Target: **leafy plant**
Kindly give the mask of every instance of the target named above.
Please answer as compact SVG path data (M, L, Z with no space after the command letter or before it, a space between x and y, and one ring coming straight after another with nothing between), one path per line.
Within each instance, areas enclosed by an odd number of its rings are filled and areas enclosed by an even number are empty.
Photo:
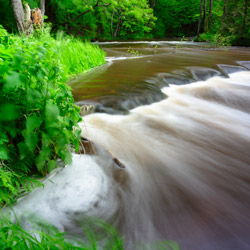
M222 34L218 33L214 34L210 33L204 33L200 35L200 41L206 42L210 42L214 47L221 48L225 48L229 46L231 46L231 41L233 40L233 36L228 36L224 37Z
M132 57L136 57L144 55L137 50L131 49L131 47L129 47L127 51L127 53L131 55Z
M84 44L74 38L66 37L64 42L54 39L47 33L42 34L38 37L18 37L9 35L0 25L0 89L1 93L0 100L0 174L2 178L0 181L1 190L0 195L0 204L8 203L23 190L28 190L25 185L31 182L36 183L36 180L27 177L35 173L40 173L44 175L57 167L57 160L62 159L66 164L71 162L71 152L74 148L78 150L80 134L80 129L77 124L81 119L79 112L79 108L75 106L70 87L65 82L69 76L82 72L103 63L105 54L101 50L86 43ZM87 51L93 52L93 57L87 56ZM80 66L75 67L76 63Z
M62 158L66 163L70 162L71 156L69 152L69 144L73 143L77 148L80 131L74 128L81 119L78 113L78 108L72 104L74 101L69 87L61 81L65 79L65 75L61 74L60 67L54 57L54 53L48 42L34 42L24 38L20 40L16 38L13 43L13 51L11 54L9 49L3 46L1 48L1 66L0 71L1 75L0 82L1 93L0 102L0 132L1 136L0 147L1 152L0 157L3 161L13 169L20 170L27 172L36 165L38 171L44 174L56 167L56 161L57 157Z

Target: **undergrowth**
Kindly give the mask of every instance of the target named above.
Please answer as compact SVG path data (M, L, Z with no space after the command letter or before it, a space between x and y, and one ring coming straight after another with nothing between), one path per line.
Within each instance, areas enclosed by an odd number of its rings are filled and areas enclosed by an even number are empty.
M66 83L67 79L72 76L104 63L105 54L102 50L87 43L83 43L72 37L59 35L55 39L50 36L49 32L45 32L28 37L22 37L10 35L0 26L0 150L0 206L10 203L20 192L30 190L40 182L29 176L39 173L45 175L57 166L58 159L62 159L66 164L71 162L71 150L72 146L77 150L79 146L80 130L77 124L81 119L79 108L75 106L70 87Z
M66 84L66 80L71 76L78 74L103 63L105 55L102 50L71 37L53 39L47 32L28 37L22 37L10 35L0 25L0 155L0 207L11 205L20 195L42 185L36 177L44 175L57 167L58 159L63 160L66 164L71 162L71 152L73 148L79 149L80 129L77 124L81 119L79 108L75 106L70 87ZM57 232L52 235L41 233L41 242L37 241L32 235L24 231L20 226L1 216L0 221L0 249L75 249L68 246L63 236Z
M87 224L83 229L83 235L84 240L80 241L74 238L67 238L65 234L60 232L52 226L48 225L44 225L36 230L29 231L25 231L21 226L18 220L14 223L9 219L2 216L0 219L0 250L22 250L26 249L37 250L74 250L95 250L99 249L106 250L123 250L123 240L113 227L106 223L96 220L90 225Z
M207 42L211 43L214 47L219 48L224 48L228 47L232 45L235 38L233 37L235 36L226 36L226 37L219 33L211 34L213 33L201 33L199 41L202 42ZM197 36L194 41L198 41Z
M75 106L70 87L66 83L67 79L72 76L88 70L105 62L105 53L97 47L68 36L58 35L55 39L50 36L49 32L45 32L28 37L13 36L0 26L0 157L0 208L11 206L20 195L43 185L38 178L56 168L59 158L67 164L71 162L71 152L74 148L78 151L80 136L80 130L78 123L81 119L79 108ZM15 250L32 249L94 249L90 246L66 240L65 235L48 225L44 227L44 231L30 232L24 231L18 221L14 223L4 215L0 215L0 249L11 249Z

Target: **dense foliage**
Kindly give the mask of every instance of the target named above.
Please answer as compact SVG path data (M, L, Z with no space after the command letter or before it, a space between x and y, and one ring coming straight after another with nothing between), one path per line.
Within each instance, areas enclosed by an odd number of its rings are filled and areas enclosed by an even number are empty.
M9 203L14 194L16 197L23 187L26 191L35 181L28 176L38 172L45 174L56 167L58 159L62 159L66 163L71 162L71 144L77 149L79 144L80 130L77 124L81 119L78 107L74 103L70 88L65 82L70 75L79 73L104 63L104 52L98 48L89 44L85 44L71 37L67 37L54 39L46 32L36 37L23 37L11 36L4 29L0 27L0 88L1 92L0 101L0 204Z
M157 37L163 37L167 36L169 37L178 36L182 37L183 36L193 36L196 34L197 24L199 17L198 15L199 11L199 1L195 0L158 0L154 7L154 13L157 18L156 24L154 32ZM150 2L156 2L155 0Z
M81 73L105 62L105 53L97 47L68 36L59 33L55 39L50 36L48 32L37 32L28 37L10 36L4 28L0 25L0 89L1 93L0 100L0 208L5 205L10 206L20 194L42 186L35 175L40 174L44 175L57 167L58 158L68 164L71 160L71 153L73 149L78 149L80 136L80 130L77 123L81 120L79 113L79 108L75 106L70 87L65 83L69 76ZM0 249L92 249L92 243L89 238L89 244L78 243L76 248L76 242L71 243L66 240L63 234L47 225L42 227L47 231L39 231L32 233L24 231L18 223L14 223L4 215L0 215ZM118 236L112 234L112 239L117 239L117 243L113 240L110 244L121 244ZM93 237L90 231L85 233Z
M139 1L135 0L122 1L120 0L94 0L90 1L86 0L82 1L82 0L69 1L65 0L60 1L56 0L51 0L50 4L52 11L49 16L54 25L58 28L66 29L69 32L77 35L81 34L83 36L90 38L102 37L107 39L118 38L138 38L148 36L154 24L153 10L149 6L146 0Z
M53 31L62 30L70 34L83 37L89 39L127 39L158 38L170 37L197 36L197 40L211 41L220 46L232 44L235 45L249 45L250 35L250 5L249 0L147 0L140 0L142 1L130 0L125 1L117 0L46 0L46 8L45 15L48 17L46 21L52 23L53 27ZM16 31L17 29L10 1L0 0L1 7L0 12L1 18L0 23L10 31ZM39 6L39 0L27 0L22 3L28 2L32 9Z

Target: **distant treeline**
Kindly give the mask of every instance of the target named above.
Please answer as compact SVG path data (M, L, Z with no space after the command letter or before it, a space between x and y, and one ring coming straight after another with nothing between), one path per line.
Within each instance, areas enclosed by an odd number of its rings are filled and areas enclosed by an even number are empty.
M250 35L250 5L249 0L144 0L59 0L45 0L45 22L52 24L52 31L63 30L68 33L90 39L108 40L117 39L131 39L197 36L197 40L213 40L219 43L229 43L237 45L249 45ZM15 19L13 14L11 1L0 0L0 23L9 31L17 31ZM32 9L40 6L40 0L22 0L23 4L28 3Z

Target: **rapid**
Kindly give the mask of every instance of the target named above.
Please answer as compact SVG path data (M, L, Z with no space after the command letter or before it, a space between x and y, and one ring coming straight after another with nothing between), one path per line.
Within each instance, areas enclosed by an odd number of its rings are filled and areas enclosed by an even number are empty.
M140 52L128 52L128 44L104 44L109 63L72 81L73 93L79 105L90 104L95 106L95 113L84 116L80 125L83 137L94 143L95 155L75 155L71 166L56 172L50 177L44 189L35 191L27 197L23 197L14 209L17 214L28 210L43 218L50 221L61 230L80 236L79 229L84 223L85 216L95 216L112 224L123 236L126 249L135 249L136 245L144 244L149 246L153 242L168 240L176 241L183 250L219 250L250 249L250 77L250 50L242 49L216 50L195 46L190 42L184 47L160 43L129 44ZM114 166L114 159L118 159L122 166Z

